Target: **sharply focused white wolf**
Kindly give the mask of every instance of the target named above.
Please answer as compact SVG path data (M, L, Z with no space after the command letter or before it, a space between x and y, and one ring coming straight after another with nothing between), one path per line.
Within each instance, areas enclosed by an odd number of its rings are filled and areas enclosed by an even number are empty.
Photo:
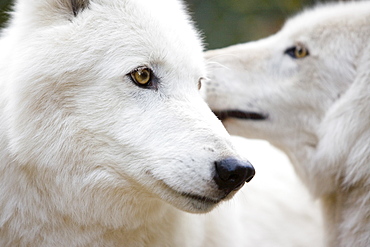
M333 247L370 247L370 14L370 1L330 4L308 10L290 19L278 33L263 40L237 45L207 53L211 69L210 82L207 86L207 95L210 106L217 113L231 133L248 137L265 139L288 154L297 173L314 195L322 200L327 225L329 245Z
M205 246L207 232L215 229L205 226L204 218L186 213L202 213L210 211L221 201L231 198L244 183L253 177L255 169L246 161L242 161L230 143L230 136L202 99L198 89L205 72L201 42L180 2L171 0L33 0L18 0L8 28L3 31L0 46L0 246L169 246Z
M3 31L0 43L0 247L47 246L206 247L273 247L319 246L321 238L320 217L314 209L306 210L309 197L288 167L275 166L276 159L286 159L276 152L262 158L257 157L268 145L253 145L242 148L264 164L259 177L236 196L231 202L223 204L207 215L191 214L208 212L222 201L231 198L244 183L252 178L254 171L250 164L237 155L224 128L201 98L198 88L205 73L201 42L181 4L174 0L18 0L8 28Z

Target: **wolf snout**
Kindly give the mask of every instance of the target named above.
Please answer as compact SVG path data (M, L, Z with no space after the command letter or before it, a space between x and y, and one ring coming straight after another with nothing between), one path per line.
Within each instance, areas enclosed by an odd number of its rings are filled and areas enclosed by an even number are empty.
M215 162L215 166L216 172L214 178L214 180L218 186L220 190L224 190L230 192L234 190L238 189L243 186L245 182L248 182L254 177L255 173L254 167L247 161L243 161L232 158L227 158L222 160Z

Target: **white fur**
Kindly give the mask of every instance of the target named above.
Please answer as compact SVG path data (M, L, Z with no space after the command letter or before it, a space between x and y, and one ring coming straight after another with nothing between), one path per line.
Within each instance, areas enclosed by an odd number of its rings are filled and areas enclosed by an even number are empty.
M305 11L289 20L278 33L267 38L257 41L208 52L211 70L211 80L207 88L208 103L215 110L237 110L267 114L269 119L257 121L228 118L223 123L231 133L248 137L265 139L285 152L292 162L297 173L315 197L321 198L326 219L329 246L342 247L361 247L370 246L370 100L370 78L369 74L370 62L370 1L322 5ZM295 59L284 53L287 49L298 44L308 47L309 56L299 59Z
M295 242L287 242L285 236L291 225L281 226L281 222L300 219L301 211L285 210L287 206L274 203L284 192L276 186L282 179L290 179L288 172L259 183L265 187L251 187L250 198L244 198L242 193L234 200L222 205L209 214L189 214L210 212L217 204L185 196L186 193L220 200L223 196L213 180L215 161L229 157L241 159L232 145L228 134L202 99L197 89L199 78L205 76L202 45L180 2L171 0L92 0L85 9L72 8L70 0L18 0L11 23L3 32L0 44L0 246L61 246L196 247L299 246L303 241L307 247L312 236L299 237ZM158 91L135 86L127 74L139 66L150 66L159 79ZM270 201L266 201L261 193L273 193ZM317 217L303 212L308 219L316 222ZM230 199L236 192L232 192L225 200ZM87 0L79 0L74 3L83 3Z
M209 212L216 204L193 199L183 193L198 195L218 200L222 196L213 180L214 161L227 157L238 157L230 143L228 134L203 101L197 89L198 81L204 74L202 44L178 1L129 0L125 1L98 0L90 2L89 6L75 17L69 8L68 0L19 0L15 7L14 17L1 39L0 86L1 139L0 194L0 246L119 246L202 246L202 233L182 219L187 216L182 210L194 213ZM139 66L150 66L160 80L159 91L139 88L126 75Z
M241 234L244 242L242 246L259 247L309 247L313 246L318 247L324 246L324 237L323 224L319 204L313 201L307 190L295 173L286 155L265 141L259 140L249 140L241 137L233 136L233 142L240 153L246 154L256 169L256 177L246 186L231 200L212 211L210 215L217 214L219 219L220 215L227 214L228 220L234 217L233 224L240 224ZM216 222L213 225L216 229L225 225L225 223ZM216 237L210 246L217 246L215 241L223 241ZM223 246L239 246L238 244L225 243Z

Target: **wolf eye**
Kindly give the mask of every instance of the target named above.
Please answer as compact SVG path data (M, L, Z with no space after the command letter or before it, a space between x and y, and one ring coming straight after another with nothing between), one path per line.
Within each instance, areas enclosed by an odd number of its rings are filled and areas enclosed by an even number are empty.
M198 90L200 90L202 86L202 80L205 78L201 77L198 81Z
M298 59L304 58L305 57L309 55L309 52L306 47L305 47L301 45L296 45L296 46L289 48L285 51L285 54L287 54L293 58Z
M148 84L151 80L151 72L148 68L142 67L140 67L131 72L131 77L134 81L136 83L140 85L144 85Z
M152 70L146 67L138 67L130 73L129 74L131 79L136 85L140 87L154 89L152 88L157 89L156 85L153 81L154 77Z

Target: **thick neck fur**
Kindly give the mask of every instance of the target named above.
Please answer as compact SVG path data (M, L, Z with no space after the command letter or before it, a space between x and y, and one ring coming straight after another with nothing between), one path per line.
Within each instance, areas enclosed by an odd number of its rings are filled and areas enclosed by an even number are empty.
M322 197L322 204L325 217L328 234L328 242L330 247L369 246L370 242L369 230L370 228L370 197L369 193L370 189L369 185L359 184L350 188L344 189L333 194Z
M183 232L187 232L187 236L201 236L200 230L192 222L197 216L180 211L158 200L137 202L141 204L139 210L145 210L144 218L136 218L134 222L130 222L132 216L127 214L127 218L122 217L122 226L107 226L105 222L87 218L82 222L70 214L63 212L46 197L51 196L46 192L30 178L31 174L16 163L10 161L10 157L5 152L3 137L0 144L1 150L0 156L2 164L7 164L5 169L1 166L0 175L0 192L2 196L0 207L0 246L48 246L57 246L62 238L64 246L119 246L123 243L127 246L156 246L160 247L167 246L195 246L202 243L193 243L191 238L185 239ZM163 242L164 238L168 242ZM23 179L22 183L18 180ZM131 213L135 212L134 208Z
M323 186L325 178L327 183L333 179L325 176L320 177L320 174L313 172L312 168L318 165L309 163L316 162L320 163L320 160L316 160L312 158L315 154L315 147L300 145L293 145L289 150L283 149L288 155L301 179L307 186L314 196L320 199L323 211L323 215L327 233L327 247L365 247L370 245L370 185L368 181L364 179L351 185L346 185L340 177L335 179L332 183L338 185L334 188L330 188L330 192L324 192L328 189ZM347 164L335 164L338 171L340 167L345 167ZM361 165L369 167L369 162ZM325 164L321 163L321 166L325 168ZM313 174L318 175L316 180Z
M56 177L43 185L41 175L32 170L32 165L21 164L13 159L8 151L9 147L5 131L7 127L0 116L0 199L0 246L37 246L41 247L58 246L63 238L63 246L119 246L123 245L132 247L139 246L163 247L182 246L202 246L202 228L199 224L199 216L183 212L158 199L144 199L139 194L128 198L136 198L135 202L130 202L127 208L106 207L104 202L100 208L89 207L87 198L77 198L72 195L74 201L70 200L71 211L65 211L64 202L58 200L59 193L63 194L61 187L68 189L68 185L59 187L56 183ZM110 200L110 198L90 198L96 200ZM100 194L96 187L91 190L96 192L96 197ZM4 110L0 100L0 115ZM133 189L127 188L132 193L136 193ZM98 215L107 215L106 219ZM82 209L76 208L79 203ZM122 196L121 201L126 200ZM198 242L194 243L196 238ZM111 222L115 222L112 226Z

